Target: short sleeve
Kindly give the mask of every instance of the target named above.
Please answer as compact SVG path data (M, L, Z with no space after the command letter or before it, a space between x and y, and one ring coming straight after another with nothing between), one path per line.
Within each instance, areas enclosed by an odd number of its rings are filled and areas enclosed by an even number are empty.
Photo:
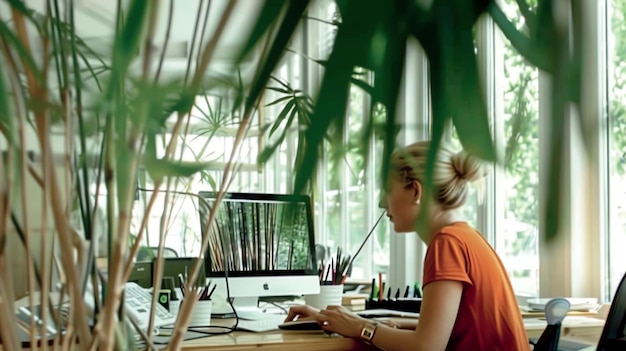
M424 276L423 284L424 286L434 281L445 280L459 281L473 286L473 284L468 274L468 266L465 245L455 237L444 233L440 233L434 237L428 248L424 262Z

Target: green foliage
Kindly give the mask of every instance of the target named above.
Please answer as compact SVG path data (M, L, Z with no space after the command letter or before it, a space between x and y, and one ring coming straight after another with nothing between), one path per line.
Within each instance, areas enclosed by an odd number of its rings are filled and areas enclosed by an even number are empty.
M626 60L626 37L619 34L624 32L626 24L625 18L626 14L626 1L620 0L612 0L613 10L613 14L610 25L611 30L614 34L612 38L614 42L613 52L614 56L610 58L615 64L612 72L610 97L609 116L613 155L611 159L615 163L610 166L617 174L622 175L626 174L626 103L621 99L624 95L626 87L626 68L623 64Z

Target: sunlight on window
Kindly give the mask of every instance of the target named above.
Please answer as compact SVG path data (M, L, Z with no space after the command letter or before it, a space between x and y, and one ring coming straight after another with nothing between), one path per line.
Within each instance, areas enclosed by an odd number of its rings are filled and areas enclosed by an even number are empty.
M528 65L505 38L504 53L504 74L503 85L498 90L503 93L504 105L504 134L505 138L504 183L495 190L504 192L504 217L503 226L496 234L496 249L509 273L510 278L516 292L537 295L539 291L539 279L538 230L539 224L538 209L539 159L538 72L536 68ZM509 17L520 29L523 25L523 17L519 14L516 1L507 0L504 9Z
M608 260L610 297L612 298L619 283L626 270L626 257L623 253L623 249L626 245L626 64L626 0L614 0L609 2L607 23L610 27L607 32L608 36L608 79L609 87L608 92L609 104L608 109L610 126L608 130L610 145L608 165L609 171L609 215Z

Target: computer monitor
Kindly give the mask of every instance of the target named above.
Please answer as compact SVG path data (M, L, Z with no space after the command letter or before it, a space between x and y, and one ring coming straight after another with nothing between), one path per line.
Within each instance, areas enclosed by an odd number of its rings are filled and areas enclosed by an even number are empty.
M319 292L319 277L315 261L315 242L312 210L310 197L305 195L272 194L262 193L226 193L217 211L214 221L209 231L205 228L209 210L215 204L217 192L199 192L199 205L202 235L210 235L208 250L205 254L205 268L207 279L217 284L217 293L218 301L214 297L213 314L232 312L230 306L219 305L219 296L229 296L238 316L252 319L259 318L258 297L315 294Z

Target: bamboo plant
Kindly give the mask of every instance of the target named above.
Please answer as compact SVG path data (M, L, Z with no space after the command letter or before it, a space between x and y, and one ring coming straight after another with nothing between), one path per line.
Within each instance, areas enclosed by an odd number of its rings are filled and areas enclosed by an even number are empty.
M170 193L176 180L211 167L205 162L183 162L177 152L187 136L190 112L197 96L201 96L223 82L208 73L223 32L238 1L228 1L215 31L208 35L203 24L211 6L200 1L193 33L189 33L192 45L186 72L168 81L161 77L161 66L169 37L155 38L159 10L172 16L173 1L119 0L110 54L97 54L80 38L76 30L74 1L46 0L44 12L36 13L20 0L6 0L0 8L0 128L5 148L0 166L0 307L3 316L13 316L13 294L5 244L9 235L19 235L28 253L26 272L29 291L41 290L40 302L31 297L30 305L39 304L55 319L60 316L48 292L51 280L50 263L54 261L43 239L41 253L32 252L31 245L39 239L28 224L27 174L38 181L44 215L53 217L50 229L44 217L42 233L53 232L60 253L56 256L64 276L63 293L71 300L66 336L57 335L54 346L41 345L43 349L127 349L128 341L124 319L119 317L122 289L144 234L148 218L144 218L131 246L129 230L138 169L144 167L154 181L156 191ZM323 139L342 136L350 84L358 84L352 75L357 67L369 70L375 77L373 85L360 85L370 94L372 103L385 106L385 157L392 151L397 124L395 108L401 84L407 39L417 38L429 59L432 117L431 140L438 145L448 124L453 124L465 149L489 161L497 161L480 83L474 45L474 26L479 17L489 14L525 58L554 77L550 152L554 161L560 158L566 103L578 103L580 93L582 0L557 1L571 10L571 21L565 24L554 11L556 0L538 0L538 7L532 8L523 0L516 0L529 26L529 34L516 31L493 0L393 1L365 0L336 0L340 16L330 57L318 60L325 70L319 90L300 100L305 131L301 131L294 192L304 191L315 174ZM231 76L238 77L238 65L255 50L259 53L251 83L236 87L233 108L241 111L232 152L216 187L222 195L236 170L237 153L273 71L303 18L308 18L309 1L266 1L262 2L252 30L239 56L232 60ZM88 327L79 278L91 254L87 248L99 229L93 219L97 206L106 206L106 236L109 247L109 280L104 301L99 301L95 328ZM0 321L0 334L5 349L20 348L14 321L3 317ZM181 313L168 349L178 349L187 325L187 314ZM164 155L157 153L157 138L164 133L171 134ZM557 233L558 213L548 213L548 236ZM559 162L553 162L550 183L558 184ZM38 163L29 154L31 138L37 144ZM147 201L145 213L148 217L157 197L152 195ZM551 201L559 200L559 188L551 185ZM432 149L426 169L432 171L436 147ZM188 281L196 281L200 264L193 268ZM568 46L567 31L573 34L574 51ZM272 144L263 157L264 161L277 147ZM377 128L371 117L366 134ZM192 303L181 305L181 312L192 310ZM215 215L213 210L206 217L208 228ZM53 142L52 131L59 132L60 142ZM37 265L34 256L40 255L45 265ZM209 241L205 237L200 252L205 252ZM97 201L106 190L106 204ZM157 277L162 268L162 261L157 260ZM547 206L547 211L558 211L559 206ZM78 208L79 220L73 219L74 208ZM162 45L160 52L155 49L157 38ZM166 123L173 114L174 124ZM289 87L279 82L278 89Z
M223 79L210 74L209 70L219 41L236 5L236 1L228 2L212 35L205 31L211 4L200 3L194 31L189 34L192 49L185 74L165 80L160 75L169 36L165 36L160 53L155 48L158 11L167 11L170 25L174 2L132 1L118 7L110 55L97 54L77 35L74 1L48 1L42 14L32 10L23 1L11 0L1 6L0 39L0 121L5 150L0 166L3 176L0 185L0 243L15 232L23 240L27 254L28 291L41 291L41 299L30 298L29 306L41 305L44 325L52 318L57 326L65 323L65 334L56 334L54 346L41 345L42 349L125 350L133 345L121 307L123 287L145 233L147 219L160 191L165 191L165 204L177 179L190 176L211 166L210 162L188 162L180 160L180 144L188 138L190 114L196 97L228 88L228 94L235 97L231 111L241 111L232 152L217 188L222 195L233 176L240 145L255 115L264 87L299 22L298 16L308 4L268 3L258 18L249 19L257 22L240 54L232 60L229 75L235 78L239 75L238 65L256 48L261 51L251 84L223 87ZM86 250L97 238L95 232L105 229L109 260L106 293L100 302L95 294L95 327L89 328L80 277L93 257L93 250ZM6 259L7 249L4 245L0 257L0 307L4 315L0 324L0 334L5 349L20 349L13 309L12 279ZM154 182L154 193L147 201L144 218L130 246L129 231L139 168L144 168ZM60 321L61 308L50 293L51 270L47 269L56 258L63 276L60 301L67 295L70 304L66 322ZM31 244L46 233L48 228L58 244L58 253L45 255L38 265ZM194 302L193 295L183 305L168 349L178 349L186 329L188 316ZM39 219L43 226L37 233L29 228L28 207L31 200L42 204L43 215L54 217L49 229L45 218ZM27 178L29 174L37 180L42 194L40 199L26 198ZM94 218L98 206L106 206L106 228L97 228ZM169 133L164 155L157 153L157 138ZM37 326L31 317L30 345L37 345ZM37 163L28 154L33 147L29 135L36 139ZM158 257L162 257L165 229L161 230ZM199 263L190 272L189 281L197 281ZM162 273L162 258L156 262L156 276ZM150 336L143 341L153 350ZM106 204L99 203L102 194L106 194ZM206 251L208 236L199 252ZM159 289L160 279L155 279L155 289ZM51 251L42 243L44 253ZM16 212L16 203L24 207Z

